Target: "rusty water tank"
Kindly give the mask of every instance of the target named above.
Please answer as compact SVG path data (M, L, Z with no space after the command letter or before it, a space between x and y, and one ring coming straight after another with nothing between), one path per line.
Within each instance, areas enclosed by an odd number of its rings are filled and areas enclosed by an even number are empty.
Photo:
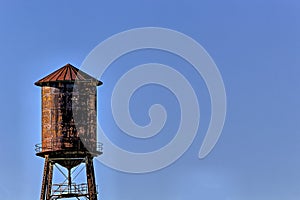
M44 157L46 154L52 157L57 157L61 158L68 157L81 157L87 153L98 154L102 153L97 149L97 89L96 87L102 84L102 82L81 71L70 64L68 64L36 82L35 85L40 86L42 90L42 142L40 146L37 146L37 155ZM69 164L63 163L64 166Z

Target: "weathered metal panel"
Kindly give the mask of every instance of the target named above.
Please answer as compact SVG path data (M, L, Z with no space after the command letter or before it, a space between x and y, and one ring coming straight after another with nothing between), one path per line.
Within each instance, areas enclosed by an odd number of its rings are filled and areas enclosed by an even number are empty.
M97 93L95 84L83 83L79 85L75 85L72 83L64 83L54 84L54 83L49 86L43 86L42 89L42 151L56 151L69 149L80 150L86 149L92 151L96 151L97 133L96 135L97 127L96 97Z

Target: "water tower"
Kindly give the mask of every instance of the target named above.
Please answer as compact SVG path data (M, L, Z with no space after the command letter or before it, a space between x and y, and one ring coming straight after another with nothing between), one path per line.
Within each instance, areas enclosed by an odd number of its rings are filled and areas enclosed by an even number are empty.
M40 200L48 200L68 198L75 198L79 199L83 198L91 200L97 200L97 188L95 182L95 178L93 162L93 158L101 154L102 147L97 141L97 87L103 83L69 64L68 64L36 82L35 85L40 86L42 90L42 140L41 144L36 145L36 155L44 158L45 160ZM86 182L79 184L75 183L72 179L72 169L85 162L86 174ZM53 183L53 172L54 166L66 168L68 173L65 182L61 183Z

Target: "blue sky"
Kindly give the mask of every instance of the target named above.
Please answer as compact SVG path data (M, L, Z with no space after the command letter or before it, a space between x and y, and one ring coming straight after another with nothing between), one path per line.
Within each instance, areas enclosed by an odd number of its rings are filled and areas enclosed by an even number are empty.
M0 199L16 199L30 200L39 198L43 166L43 160L35 156L34 145L40 142L40 88L33 85L35 81L67 63L71 63L79 67L90 51L102 41L114 34L133 28L152 26L170 28L181 32L193 38L205 48L217 65L222 75L226 89L228 102L226 123L221 137L215 148L205 159L201 160L197 157L200 145L208 125L210 111L209 95L201 78L195 76L182 61L165 53L153 51L136 52L115 62L112 67L101 79L105 83L99 90L99 114L103 128L113 131L109 137L120 145L127 146L127 142L116 127L109 112L107 99L114 84L123 69L130 69L130 64L153 61L168 62L176 68L179 62L186 68L195 89L200 91L198 97L201 101L201 122L198 134L193 144L183 156L169 167L152 173L135 175L116 171L102 165L99 161L95 162L97 180L101 194L101 199L110 200L160 199L171 200L196 199L219 200L295 200L300 198L300 135L299 131L300 109L300 59L299 55L300 51L300 4L297 0L251 1L206 1L198 0L184 1L159 0L105 1L41 1L25 0L0 1L0 55L2 75L1 117L0 152L1 159L0 176ZM133 117L140 124L147 123L148 117L142 117L146 108L141 107L141 101L150 98L142 97L153 88L145 87L141 93L137 92L132 100ZM154 96L146 104L161 101L166 104L167 111L174 114L170 120L178 121L178 110L176 100L167 92L164 96ZM160 146L164 140L152 145L140 142L137 151L143 151ZM154 88L159 94L165 92L163 88Z

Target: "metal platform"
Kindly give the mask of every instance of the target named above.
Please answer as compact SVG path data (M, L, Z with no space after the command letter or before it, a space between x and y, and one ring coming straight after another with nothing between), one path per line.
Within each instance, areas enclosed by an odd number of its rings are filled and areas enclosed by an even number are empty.
M73 183L70 185L63 183L61 184L53 184L52 187L52 195L51 199L56 200L54 199L71 198L77 198L84 197L88 196L88 185L84 183L82 184L77 184ZM97 193L98 195L98 192Z
M103 144L99 142L95 142L91 145L88 146L83 143L80 139L75 139L69 138L71 139L67 140L64 138L64 142L60 139L51 140L43 143L37 144L35 146L36 155L42 157L46 155L50 155L50 157L59 157L63 158L64 157L68 158L79 157L79 158L84 157L88 154L90 154L94 157L95 157L102 154L103 146ZM65 145L62 148L61 145Z

